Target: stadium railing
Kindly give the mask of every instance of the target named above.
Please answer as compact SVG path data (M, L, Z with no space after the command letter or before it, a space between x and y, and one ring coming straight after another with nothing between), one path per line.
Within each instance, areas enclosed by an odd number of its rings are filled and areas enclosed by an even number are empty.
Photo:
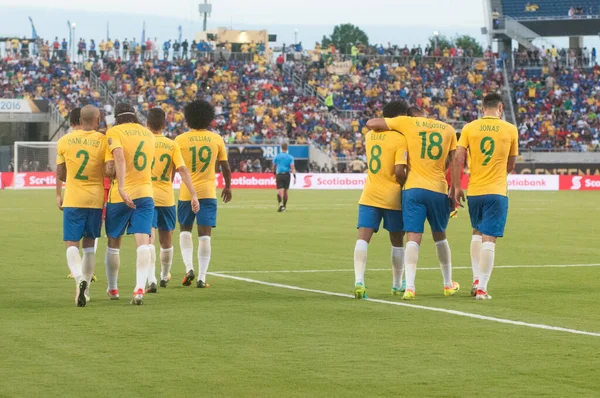
M600 14L590 14L588 15L577 15L572 17L563 15L559 16L534 16L520 17L522 16L512 17L512 18L519 21L541 21L545 20L550 21L563 20L570 20L593 19L600 19Z

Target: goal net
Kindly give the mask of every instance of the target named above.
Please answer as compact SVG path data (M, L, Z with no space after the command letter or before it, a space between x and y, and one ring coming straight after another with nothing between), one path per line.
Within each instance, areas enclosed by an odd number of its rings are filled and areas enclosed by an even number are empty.
M12 187L16 189L24 188L23 180L26 173L35 172L55 172L56 166L57 142L52 142L48 141L42 142L34 142L18 141L14 143L14 175Z

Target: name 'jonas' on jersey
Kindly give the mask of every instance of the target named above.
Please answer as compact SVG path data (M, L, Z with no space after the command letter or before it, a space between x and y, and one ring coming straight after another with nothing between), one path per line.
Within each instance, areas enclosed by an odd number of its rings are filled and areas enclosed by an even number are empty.
M96 148L100 147L101 143L99 140L92 139L79 137L75 137L73 138L69 138L67 141L68 145L80 145L92 147Z
M496 125L487 125L481 124L483 125L480 125L479 131L488 132L499 132L500 130L500 126Z

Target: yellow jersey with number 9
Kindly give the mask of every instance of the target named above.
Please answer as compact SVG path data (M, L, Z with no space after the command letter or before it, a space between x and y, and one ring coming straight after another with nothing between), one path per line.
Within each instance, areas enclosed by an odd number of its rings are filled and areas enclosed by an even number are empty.
M139 124L133 123L127 123L112 127L107 132L107 136L108 146L106 154L106 161L114 161L113 151L118 148L122 148L124 155L126 167L125 182L125 191L132 200L142 198L153 198L152 177L151 165L154 157L155 145L154 135L145 127ZM109 198L109 203L119 203L123 201L118 191L118 186L116 178L112 182Z
M152 170L152 183L154 194L154 202L156 207L167 207L174 206L174 193L172 181L175 170L185 166L179 147L174 141L162 135L155 135L155 149L154 156L151 168Z
M489 195L493 194L507 196L507 163L509 157L518 156L518 127L496 117L484 117L466 125L461 132L461 136L458 145L469 150L469 158L470 176L468 190L468 196Z
M196 191L198 199L216 199L216 161L228 161L225 144L223 138L219 135L213 132L206 130L191 130L175 138L175 142L179 145L180 150L185 163L190 172L194 188ZM180 189L179 200L184 201L191 201L191 195L188 189L183 184Z
M75 130L59 139L57 145L57 164L66 164L67 173L65 194L63 203L63 207L76 208L89 208L102 209L104 205L103 181L104 177L104 158L106 150L106 137L101 133L94 131Z
M395 165L407 165L408 150L406 140L404 136L394 131L377 132L369 131L365 136L368 173L364 188L358 204L385 209L396 210L401 210L401 187L396 180L395 175Z
M404 189L419 188L446 194L448 193L448 185L446 179L446 164L449 153L456 150L457 141L455 129L446 123L426 118L416 118L405 116L385 119L388 128L402 133L406 139L408 147L408 166L409 172Z

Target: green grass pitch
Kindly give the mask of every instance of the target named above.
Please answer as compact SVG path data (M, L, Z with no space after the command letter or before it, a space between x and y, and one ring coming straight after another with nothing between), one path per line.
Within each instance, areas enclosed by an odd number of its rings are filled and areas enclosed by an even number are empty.
M68 273L62 239L62 220L51 191L20 191L0 190L0 208L2 216L0 267L0 396L107 396L116 397L167 396L264 397L433 396L599 396L600 337L471 318L455 314L291 289L278 285L265 285L210 275L211 289L185 288L179 284L184 272L176 236L172 284L155 295L147 297L142 307L128 305L135 278L133 239L126 238L122 253L120 279L121 301L109 301L105 295L104 241L99 248L97 270L99 281L92 285L92 300L85 309L74 305L74 282L65 278ZM251 280L350 295L353 285L352 259L355 236L358 191L291 191L288 214L276 214L275 191L236 191L231 204L219 206L218 228L213 233L211 271ZM470 229L466 210L461 211L458 219L450 221L449 239L453 255L454 277L464 288L454 297L445 298L431 237L424 238L419 263L417 278L417 305L536 324L600 333L598 298L600 267L497 268L491 277L489 302L475 302L469 295L471 276L469 255ZM497 244L496 266L600 264L598 245L599 195L591 192L511 193L507 236ZM366 280L369 298L394 302L401 300L388 294L391 286L390 250L386 232L377 234L369 248ZM327 272L261 272L318 270Z

